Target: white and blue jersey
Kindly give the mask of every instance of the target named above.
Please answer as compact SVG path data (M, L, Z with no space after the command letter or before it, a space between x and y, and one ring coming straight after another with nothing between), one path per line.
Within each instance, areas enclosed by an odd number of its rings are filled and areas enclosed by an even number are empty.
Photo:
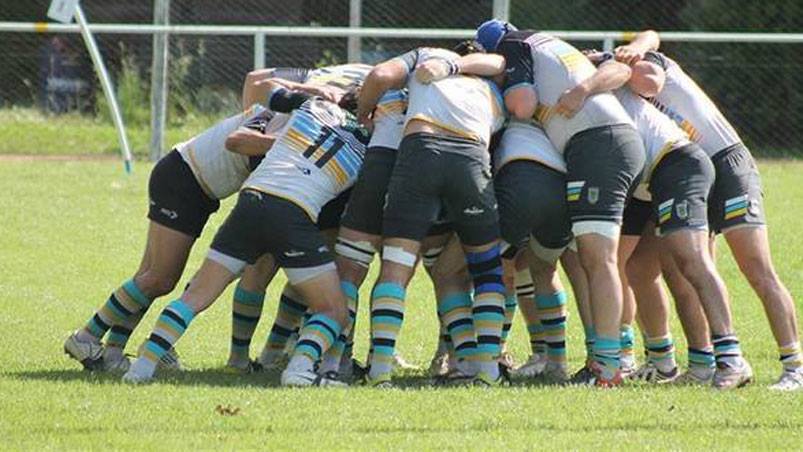
M373 114L373 119L374 129L368 147L380 147L395 150L397 150L403 137L408 98L406 90L392 90L385 93L378 102Z
M317 221L318 214L324 205L354 184L364 159L367 136L355 121L354 116L332 103L318 98L304 98L299 94L289 95L283 90L277 90L271 97L268 107L275 111L293 111L284 129L279 132L277 140L264 159L242 186L286 199L304 209L313 221ZM286 101L294 96L294 100L289 107Z

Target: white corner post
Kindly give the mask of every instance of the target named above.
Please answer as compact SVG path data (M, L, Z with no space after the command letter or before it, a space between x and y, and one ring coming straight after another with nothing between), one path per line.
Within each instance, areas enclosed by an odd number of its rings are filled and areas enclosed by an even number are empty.
M493 18L505 21L509 21L510 13L510 0L493 0L493 10L492 12Z
M347 39L347 58L349 63L360 63L362 60L362 56L361 37L357 36L349 36ZM362 0L350 0L349 11L349 28L354 29L361 27L362 7Z
M167 108L168 84L169 32L158 32L153 34L151 80L151 118L150 161L158 161L164 154ZM170 0L154 0L154 25L169 25Z
M126 172L130 174L132 170L132 157L129 143L127 139L123 122L119 107L111 81L95 40L88 27L84 13L79 3L76 3L74 15L79 27L100 81L101 85L110 107L114 123L117 130L124 162Z

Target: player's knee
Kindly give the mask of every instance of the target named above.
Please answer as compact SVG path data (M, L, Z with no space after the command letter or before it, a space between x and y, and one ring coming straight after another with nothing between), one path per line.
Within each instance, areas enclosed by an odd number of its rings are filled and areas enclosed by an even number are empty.
M615 253L609 252L603 247L584 247L580 253L580 261L582 266L589 275L597 274L601 272L618 271L617 266Z
M152 271L146 271L146 272L136 277L135 280L137 287L151 299L165 295L173 291L178 282L178 278L172 276L160 274Z
M661 273L660 267L649 262L646 262L637 256L632 256L625 265L625 272L626 276L629 281L652 281L658 278Z

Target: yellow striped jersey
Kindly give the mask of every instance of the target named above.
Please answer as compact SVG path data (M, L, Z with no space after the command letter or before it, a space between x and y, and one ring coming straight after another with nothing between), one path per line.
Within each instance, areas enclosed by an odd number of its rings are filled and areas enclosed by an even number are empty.
M580 110L571 119L554 113L554 107L562 94L593 75L596 70L593 64L573 46L548 34L524 30L506 33L496 51L504 56L507 62L505 90L505 94L515 89L532 89L536 92L538 104L535 119L539 122L558 151L563 153L566 144L573 135L588 129L609 125L631 123L628 116L611 93L602 93L588 97Z
M318 98L310 98L292 112L285 126L278 134L278 139L262 161L242 186L258 190L287 199L305 210L312 220L316 221L321 208L329 201L353 185L363 162L367 135L358 125L353 115L343 110L335 104Z
M408 98L407 91L403 90L390 90L383 95L378 102L373 114L373 123L374 127L368 147L382 147L397 150L403 137Z
M645 56L644 60L657 65L663 69L666 75L665 82L661 92L651 100L656 107L672 119L711 157L720 151L735 144L741 143L740 137L714 103L696 83L682 69L675 61L659 52L648 52Z

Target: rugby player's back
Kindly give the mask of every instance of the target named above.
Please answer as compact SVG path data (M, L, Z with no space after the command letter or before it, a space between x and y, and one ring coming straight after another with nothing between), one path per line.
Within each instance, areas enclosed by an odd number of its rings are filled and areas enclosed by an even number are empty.
M446 130L453 134L474 140L489 145L491 135L502 127L505 119L504 103L499 90L495 83L485 78L461 75L455 75L427 84L421 83L411 75L408 80L409 100L406 121L417 120L427 122ZM412 73L417 65L430 59L436 58L448 61L456 61L460 56L448 50L435 48L419 48L399 57L408 68L408 72Z
M677 123L688 133L692 140L698 143L708 155L712 156L722 150L741 142L740 137L714 103L691 77L689 77L675 61L659 52L648 52L645 56L645 61L655 64L662 68L666 75L662 90L651 100L655 106Z
M243 186L287 199L304 209L315 222L321 208L328 202L353 185L363 161L367 136L357 123L353 115L345 111L333 103L317 98L311 98L294 110L274 145Z
M528 31L515 31L505 35L498 47L498 52L505 56L507 63L505 92L522 86L531 85L536 92L538 103L535 116L559 152L563 151L568 140L576 133L601 126L631 123L628 117L611 93L605 93L589 96L581 108L573 117L569 118L554 113L553 109L564 92L575 87L595 73L596 68L584 55L571 45L547 34Z
M232 133L242 126L252 125L257 122L262 123L263 132L279 131L285 125L286 115L275 114L258 105L254 105L246 111L223 120L212 126L189 140L174 146L191 169L205 192L214 199L223 199L237 192L250 173L249 158L243 155L228 151L225 146L226 139Z

